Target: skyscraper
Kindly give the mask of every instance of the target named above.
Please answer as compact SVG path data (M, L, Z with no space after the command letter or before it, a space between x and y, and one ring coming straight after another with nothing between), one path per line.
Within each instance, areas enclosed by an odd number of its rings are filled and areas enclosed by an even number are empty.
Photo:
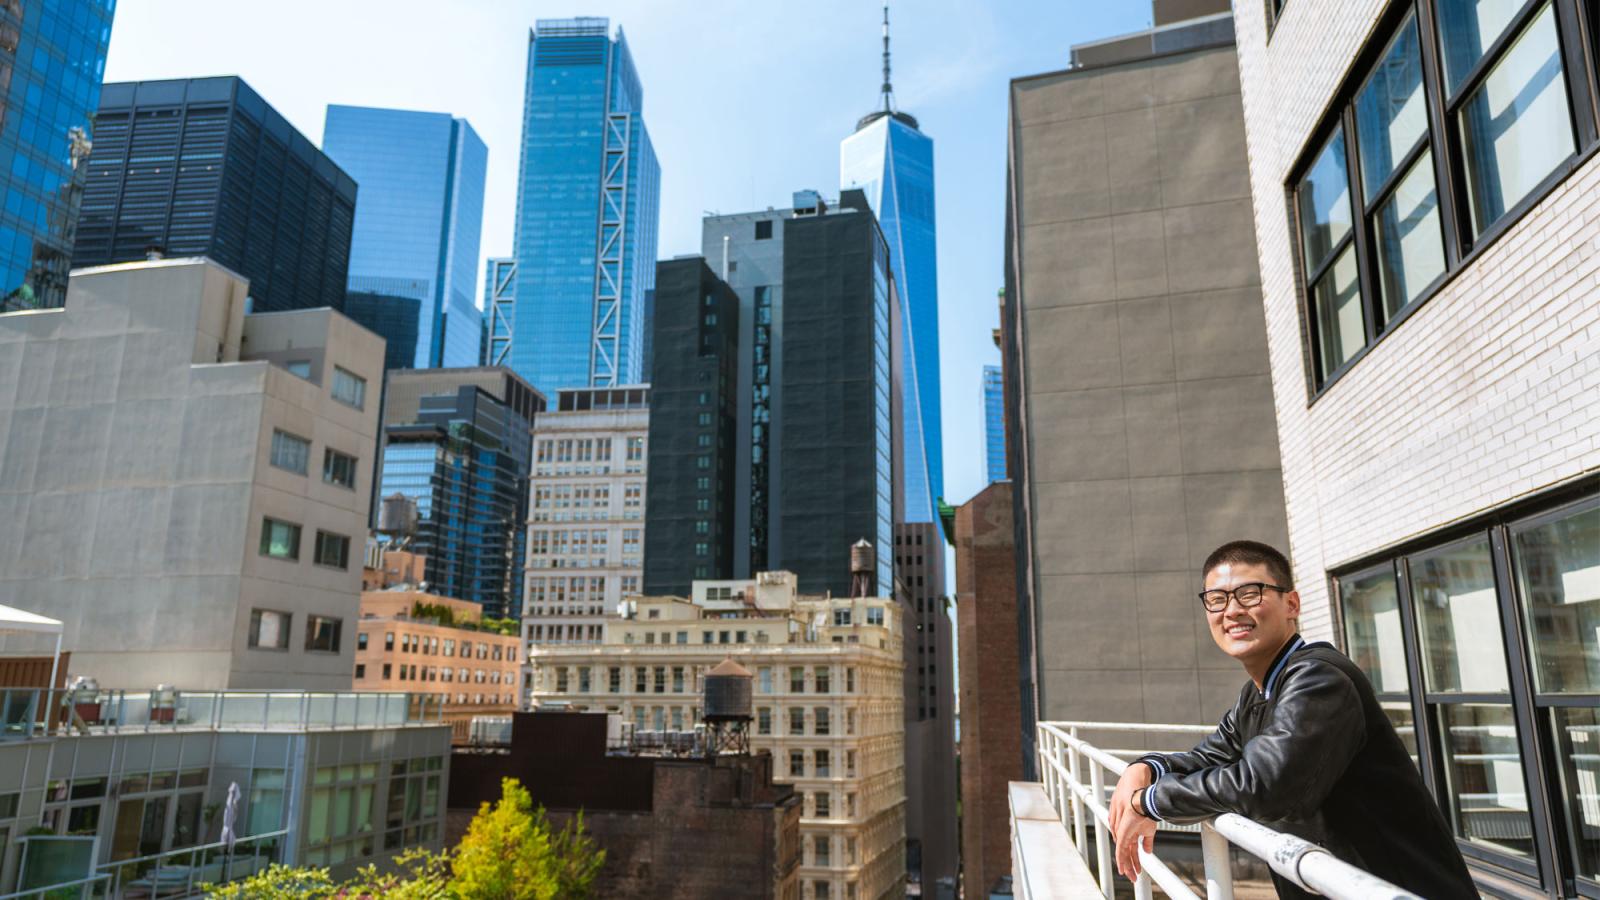
M521 611L534 417L545 409L545 397L506 368L479 368L393 371L388 374L384 398L383 437L379 475L381 497L400 492L416 500L420 520L411 549L427 557L426 580L432 592L482 604L486 616L517 617Z
M356 210L347 285L351 292L409 297L421 300L421 311L414 326L415 350L412 368L477 366L482 319L474 302L488 150L467 121L442 113L332 105L327 108L322 149L361 186L361 201ZM392 340L382 319L362 322Z
M698 504L719 509L731 498L731 555L708 560L709 576L698 576L658 540L647 546L644 581L654 592L683 593L695 577L726 579L778 568L797 572L803 590L847 595L850 589L849 547L863 537L876 546L876 583L887 594L893 582L893 527L900 503L894 467L899 463L898 320L886 245L861 191L846 191L833 209L814 191L799 191L792 209L707 218L703 234L708 258L662 263L655 331L658 392L681 388L690 405L669 409L665 398L652 414L651 466L666 468L679 443L654 439L676 434L694 453L705 439L712 450L706 493L700 493L696 471L689 486L664 477L653 487L648 512L652 530L656 521L694 522L704 516ZM684 306L683 298L701 289L715 308L713 328ZM707 528L728 527L713 514ZM706 426L699 421L701 411L712 413ZM702 391L710 408L697 408Z
M984 410L985 470L986 484L1007 479L1004 422L1003 373L1002 367L997 365L985 365L982 372L982 386Z
M855 132L840 143L840 187L863 190L889 245L890 259L906 326L904 344L910 348L903 377L907 409L903 419L906 461L903 475L906 521L936 522L935 503L943 494L942 441L933 144L910 114L896 109L889 74L888 6L884 6L882 107L860 118Z
M206 256L248 278L253 312L325 307L343 309L357 184L239 77L108 83L101 94L95 136L72 260L74 268L143 259L154 249L169 257Z
M90 121L98 103L115 0L68 0L26 8L16 3L0 4L0 65L7 77L0 89L0 280L0 311L63 305L75 231L91 145Z
M660 170L642 115L642 87L620 27L612 39L607 18L540 20L530 35L515 242L515 296L525 299L515 307L507 364L549 396L566 387L623 385L636 380L641 365L643 300L655 277Z

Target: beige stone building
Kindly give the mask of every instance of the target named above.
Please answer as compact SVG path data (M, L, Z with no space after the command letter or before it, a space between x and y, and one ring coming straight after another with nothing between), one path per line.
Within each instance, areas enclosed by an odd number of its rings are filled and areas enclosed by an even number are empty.
M905 810L902 621L898 604L886 598L831 598L798 595L796 575L771 571L748 581L695 581L691 597L636 597L606 619L603 639L596 645L530 645L530 705L558 703L574 709L618 713L639 732L692 732L700 717L703 674L729 657L754 674L751 749L772 753L776 778L792 783L803 796L800 879L802 900L873 900L904 895Z
M0 595L7 603L64 620L75 674L93 675L106 687L142 688L170 682L189 689L256 688L349 689L352 663L350 628L357 614L385 341L330 308L247 314L248 281L207 258L159 260L75 270L64 307L0 314Z
M473 626L482 619L482 605L402 587L362 592L359 628L355 640L354 688L360 690L434 695L442 699L444 720L452 726L452 737L458 744L466 741L473 716L511 714L516 708L521 667L518 636L476 630Z

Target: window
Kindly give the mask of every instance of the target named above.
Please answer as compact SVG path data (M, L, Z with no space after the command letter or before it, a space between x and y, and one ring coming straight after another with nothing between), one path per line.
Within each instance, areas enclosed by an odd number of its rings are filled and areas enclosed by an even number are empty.
M768 666L758 668L758 693L769 694L773 692L773 683L772 668Z
M789 689L791 693L804 693L804 679L805 671L803 667L789 667L790 681Z
M789 754L789 775L792 777L803 777L805 768L805 754L803 750L791 750Z
M345 536L319 530L316 534L316 545L315 562L319 565L347 569L350 538Z
M1559 859L1558 881L1576 878L1587 894L1600 887L1600 815L1593 802L1594 767L1588 746L1600 725L1600 498L1592 494L1557 505L1524 506L1482 518L1463 538L1418 549L1336 577L1348 654L1367 674L1381 702L1442 804L1458 840L1471 855L1533 878L1540 877L1539 859ZM1529 815L1542 806L1550 816ZM1523 628L1503 627L1519 618Z
M291 360L286 363L285 368L292 374L303 379L310 379L312 372L312 363L308 360Z
M309 441L280 430L275 429L272 434L270 463L275 467L302 475L307 474L310 445Z
M803 735L805 731L804 709L799 707L792 707L788 710L789 716L788 735Z
M342 619L313 615L309 615L307 619L305 645L306 651L338 652L340 648L340 633L342 625Z
M773 234L773 224L772 220L759 220L754 223L754 239L759 240L767 240L772 238Z
M1579 26L1579 0L1417 0L1396 5L1381 38L1319 132L1304 167L1292 178L1310 350L1310 379L1314 394L1336 380L1360 352L1383 337L1481 247L1497 238L1511 218L1532 205L1571 170L1570 162L1597 139L1588 78L1568 76L1591 66L1597 51L1561 32Z
M821 736L825 736L831 734L830 715L830 710L826 707L816 707L814 710L814 734Z
M335 366L331 394L334 399L348 406L358 409L364 409L364 403L366 388L366 380L339 366Z
M833 613L833 625L836 627L846 627L851 625L852 617L850 608L835 609Z
M827 818L831 816L831 792L818 792L815 796L815 816L818 818Z
M821 694L829 693L831 690L831 681L830 668L827 666L816 666L814 670L814 676L815 692Z
M355 679L364 679L366 667L365 664L356 664L355 669Z
M884 609L881 607L868 607L867 612L867 624L874 626L882 626L884 623Z
M768 707L761 707L757 709L757 735L772 735L772 710Z
M354 489L356 480L357 458L332 449L327 447L324 458L323 477L324 482L347 488Z
M260 546L260 555L279 559L298 560L301 529L299 525L268 518L264 518Z
M292 617L291 613L258 609L253 609L251 613L248 647L256 648L287 650L289 645L289 630Z
M822 749L814 750L815 777L822 778L830 777L830 754L828 750Z

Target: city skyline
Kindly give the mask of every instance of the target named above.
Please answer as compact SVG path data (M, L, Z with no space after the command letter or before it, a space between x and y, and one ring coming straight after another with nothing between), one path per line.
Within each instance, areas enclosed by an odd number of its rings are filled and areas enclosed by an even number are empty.
M663 171L658 260L700 251L702 213L783 207L796 187L813 187L832 195L838 179L838 145L864 111L877 105L881 62L881 7L871 4L773 8L758 16L730 3L695 10L633 1L598 5L562 2L539 5L462 4L452 10L449 27L416 29L437 10L401 1L374 17L366 4L303 7L326 26L312 31L295 26L294 4L272 12L178 0L162 4L125 0L118 7L107 65L106 81L229 73L243 76L319 147L327 105L337 104L447 111L471 122L490 150L480 257L511 256L529 30L538 18L596 14L624 27L646 90L647 117ZM1062 67L1070 44L1148 26L1149 7L1139 4L1076 9L1032 1L994 9L945 0L893 13L896 98L939 143L940 313L946 500L958 503L982 488L982 421L978 369L999 359L987 335L998 324L991 300L1003 274L998 244L963 236L1000 231L1004 197L999 176L971 178L968 173L1003 172L1006 77ZM773 62L773 45L811 47L802 61ZM415 59L443 54L458 61L448 73L415 65ZM233 29L257 35L251 43L224 46L209 37ZM705 86L718 85L726 100L708 104ZM290 41L306 51L287 58L275 49ZM701 27L711 17L720 23L715 35ZM700 61L692 69L675 63L686 56ZM483 300L482 258L475 300ZM350 52L351 39L374 51Z

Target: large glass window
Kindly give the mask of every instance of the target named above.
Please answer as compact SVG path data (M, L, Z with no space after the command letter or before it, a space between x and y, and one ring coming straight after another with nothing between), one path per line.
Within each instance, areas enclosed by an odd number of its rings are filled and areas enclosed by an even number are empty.
M359 409L364 408L364 402L366 387L366 380L340 367L335 366L331 394L334 399L349 406Z
M301 531L301 525L268 518L264 518L262 527L260 549L261 555L285 560L298 560Z
M1468 183L1468 196L1475 232L1480 234L1525 197L1562 161L1573 153L1575 146L1553 5L1546 5L1468 98L1459 114Z
M1402 3L1383 19L1397 22L1356 82L1334 107L1292 180L1305 291L1313 387L1320 391L1364 346L1384 336L1408 308L1426 299L1455 267L1470 263L1472 254L1515 209L1526 207L1534 193L1597 135L1586 83L1568 80L1568 73L1591 65L1595 50L1563 38L1562 29L1579 20L1575 0L1416 0ZM1424 33L1423 22L1433 22L1438 33ZM1586 95L1576 105L1568 90Z
M1337 577L1346 652L1367 674L1380 701L1436 793L1465 852L1545 889L1576 878L1584 896L1600 896L1600 659L1600 496L1591 494L1532 513L1490 514L1468 535ZM1415 709L1425 717L1412 730Z
M249 636L249 646L253 648L264 648L286 650L289 645L289 630L292 617L290 613L270 610L252 609Z
M275 467L303 475L307 473L310 445L309 441L280 430L274 429L272 436L270 458L270 463Z

